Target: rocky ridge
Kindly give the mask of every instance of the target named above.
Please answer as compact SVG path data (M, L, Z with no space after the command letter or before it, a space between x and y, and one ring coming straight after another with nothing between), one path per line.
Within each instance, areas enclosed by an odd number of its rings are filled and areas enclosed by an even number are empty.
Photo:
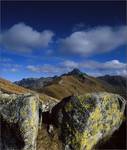
M15 84L31 89L39 93L43 93L47 95L58 99L62 99L69 96L74 95L79 95L90 92L104 91L108 92L115 93L119 94L125 98L127 97L126 87L127 79L127 78L126 78L122 76L108 76L110 75L99 77L93 77L86 74L75 68L71 71L67 73L60 75L62 76L58 76L43 78L43 77L38 79L36 78L27 78L20 81L15 82Z

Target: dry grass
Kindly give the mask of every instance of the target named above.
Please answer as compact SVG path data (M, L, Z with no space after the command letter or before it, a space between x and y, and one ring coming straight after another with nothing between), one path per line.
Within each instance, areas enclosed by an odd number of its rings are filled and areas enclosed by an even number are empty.
M85 80L81 81L81 80L73 76L64 76L52 84L47 86L42 89L38 90L39 93L44 93L52 97L59 99L61 99L68 96L73 95L78 95L83 94L88 92L105 91L106 91L105 87L97 80L93 79L95 78L90 77L86 77Z
M16 85L7 80L0 78L0 90L7 93L13 93L18 94L30 92L31 91L27 89Z
M47 131L46 125L44 124L42 124L42 128L41 129L40 128L38 132L37 143L37 150L61 150L62 148L62 144L60 140L59 141L58 133L57 129L54 129L54 136L49 135Z
M58 102L58 100L49 96L45 94L38 93L29 89L16 85L9 81L2 78L0 78L0 90L7 93L12 94L21 94L30 92L31 93L35 93L39 94L39 96L40 100L44 102L53 101Z

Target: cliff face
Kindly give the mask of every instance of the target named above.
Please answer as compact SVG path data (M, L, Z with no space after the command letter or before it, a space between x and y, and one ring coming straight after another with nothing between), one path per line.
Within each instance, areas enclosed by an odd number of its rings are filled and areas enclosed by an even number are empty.
M51 103L47 104L47 106L42 103L37 95L29 94L8 94L0 92L0 106L1 132L1 141L0 145L2 150L36 150L36 142L37 144L37 150L46 150L48 143L48 148L54 150L60 149L71 150L90 150L100 142L106 138L111 136L114 132L114 131L118 129L122 122L123 118L123 114L125 107L125 102L122 97L114 94L106 93L95 93L87 94L80 96L73 96L63 99L60 103L56 102L51 105ZM38 128L40 130L39 134L41 134L40 139L37 143ZM44 137L42 136L44 133ZM39 146L39 142L41 143Z

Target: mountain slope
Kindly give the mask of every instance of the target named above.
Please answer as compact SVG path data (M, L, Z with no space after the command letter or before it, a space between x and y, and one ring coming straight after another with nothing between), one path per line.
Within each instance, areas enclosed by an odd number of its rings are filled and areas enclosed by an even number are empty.
M127 82L127 78L126 78L122 76L114 76L107 75L103 76L97 78L102 82L104 82L110 84L110 86L112 86L113 91L111 91L119 94L126 98L127 94L126 87Z
M49 85L44 87L37 90L40 93L46 93L46 94L56 98L61 99L68 96L73 95L78 95L89 92L99 91L103 91L105 90L104 87L92 79L90 79L86 77L83 80L75 76L71 75L67 75L63 76L54 81L53 83Z
M68 96L73 95L78 95L83 94L89 92L104 91L108 91L111 87L107 86L109 85L105 86L98 80L100 79L97 79L81 72L77 69L75 69L70 72L66 74L64 74L58 77L48 78L33 79L35 80L27 79L16 82L15 83L19 85L27 87L40 93L45 93L45 94L58 99L61 99ZM35 86L35 84L38 84L38 86ZM32 84L29 82L30 80L32 83Z
M44 102L42 103L48 104L46 103L51 103L56 102L54 103L58 102L58 100L47 95L43 93L41 94L42 93L38 93L35 91L30 90L21 86L19 86L15 84L14 84L10 81L6 80L2 78L0 78L0 91L5 92L3 93L13 94L17 94L32 93L39 94L39 98Z
M14 84L9 81L2 78L0 78L0 90L7 93L16 93L14 94L26 93L30 91L31 90L29 90L25 88Z
M34 90L44 87L46 85L47 85L52 82L55 78L56 77L48 77L46 78L43 77L39 78L26 78L19 81L13 82L16 84L20 86L22 86L26 88L28 88Z
M78 95L83 94L89 92L105 91L110 92L117 93L121 95L122 96L126 97L126 79L120 76L111 76L93 77L81 72L81 71L77 69L73 69L72 71L62 75L58 77L57 76L53 77L43 78L43 77L38 79L32 78L24 79L14 83L21 86L26 87L35 91L40 92L38 93L43 93L52 97L59 99L72 95Z

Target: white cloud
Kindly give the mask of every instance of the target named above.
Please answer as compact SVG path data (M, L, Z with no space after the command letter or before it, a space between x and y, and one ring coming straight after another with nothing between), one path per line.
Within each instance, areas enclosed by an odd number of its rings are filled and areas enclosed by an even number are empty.
M28 65L26 68L31 71L34 72L38 72L38 68L32 65Z
M114 69L125 69L126 68L126 64L121 62L118 60L109 60L111 61L107 61L103 63L102 62L92 61L88 61L80 63L79 62L79 67L87 68L92 69L100 69L104 70L108 69L108 70L112 69L116 70Z
M122 26L118 28L104 27L98 27L90 30L84 31L78 31L71 34L70 36L60 40L60 48L62 52L69 54L77 54L86 56L95 54L107 52L112 50L122 45L126 44L127 36L127 26Z
M17 24L16 24L6 31L2 33L1 32L0 38L2 45L6 48L10 50L18 51L23 52L31 51L33 49L45 47L47 47L52 40L52 38L54 35L53 31L45 30L43 32L39 32L35 30L31 27L23 23L19 23Z
M17 72L19 70L16 68L11 68L10 71L13 72Z
M4 72L10 72L14 73L20 71L22 67L21 65L12 63L12 60L10 59L3 59L0 63L1 73Z
M73 61L67 60L63 62L62 65L70 69L77 68L78 68L78 66L79 64Z
M29 65L26 67L29 71L37 73L42 73L53 74L57 74L61 73L63 68L59 67L61 66L56 66L56 67L52 65L46 64L45 64L41 66Z
M83 62L76 62L68 60L68 61L63 62L63 65L66 69L71 67L71 69L76 68L74 67L79 68L87 73L92 74L90 75L95 75L110 74L122 75L123 76L127 75L127 64L119 61L120 60L112 60L104 62L100 62L88 60Z
M126 64L121 62L118 60L111 60L113 61L108 61L104 63L103 62L103 67L101 66L99 66L106 69L125 69L126 68Z
M120 75L124 76L127 75L127 64L124 63L119 61L120 60L112 60L104 62L100 62L94 61L89 60L81 62L77 62L70 60L65 60L65 61L58 63L56 66L48 64L45 64L41 66L33 65L29 65L25 68L31 72L38 73L45 73L50 76L51 75L59 75L72 70L72 69L77 68L82 69L80 70L91 75L97 76L102 75L108 74L115 75Z

